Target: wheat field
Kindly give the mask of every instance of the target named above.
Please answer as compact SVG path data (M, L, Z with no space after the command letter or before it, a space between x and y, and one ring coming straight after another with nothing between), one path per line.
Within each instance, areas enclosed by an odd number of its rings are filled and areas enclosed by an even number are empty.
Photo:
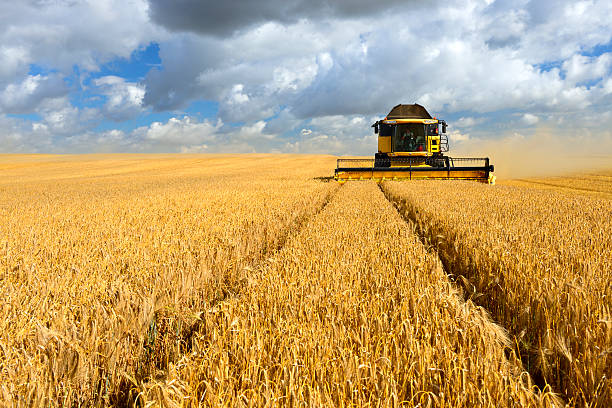
M611 173L566 178L518 180L493 186L464 182L354 182L340 186L330 179L336 157L293 155L142 155L22 156L4 155L0 163L0 406L488 406L609 406L612 402L611 232Z
M611 389L612 385L612 203L606 195L612 191L612 177L608 176L606 184L594 195L584 195L581 187L578 194L530 187L520 188L512 185L491 187L483 184L459 182L449 184L429 182L416 184L387 183L384 187L385 192L404 214L417 223L421 232L436 248L448 271L463 289L466 296L486 308L513 336L526 368L543 384L551 384L554 390L566 396L572 405L609 406L612 401ZM576 187L573 182L562 185L562 191ZM551 183L560 183L556 178Z

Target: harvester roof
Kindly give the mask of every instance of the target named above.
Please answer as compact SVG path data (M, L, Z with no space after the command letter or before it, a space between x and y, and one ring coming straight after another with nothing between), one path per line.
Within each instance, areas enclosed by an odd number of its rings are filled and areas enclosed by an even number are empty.
M398 104L391 110L387 116L387 119L391 120L398 119L432 119L431 115L427 111L424 107L418 104Z

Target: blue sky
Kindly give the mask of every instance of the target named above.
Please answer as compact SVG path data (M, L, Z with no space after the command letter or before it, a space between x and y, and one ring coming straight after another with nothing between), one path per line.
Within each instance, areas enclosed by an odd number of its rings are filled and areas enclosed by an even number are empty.
M153 152L287 152L345 154L373 154L377 144L369 124L386 114L396 103L421 103L434 115L448 120L452 148L470 152L491 141L534 141L543 135L554 135L561 142L580 136L583 152L612 152L612 6L609 1L459 0L442 1L288 0L263 0L258 2L181 0L179 4L163 0L33 1L0 4L0 151L12 153Z

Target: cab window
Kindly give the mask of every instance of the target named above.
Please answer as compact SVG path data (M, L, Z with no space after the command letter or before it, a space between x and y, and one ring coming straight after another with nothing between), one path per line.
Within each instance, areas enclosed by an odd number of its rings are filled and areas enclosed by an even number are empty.
M394 133L393 142L394 152L409 152L426 151L425 129L425 125L416 123L411 123L407 124L403 124L397 125Z
M428 135L431 136L438 136L439 134L439 125L437 124L429 124L428 126L427 124Z
M393 128L393 126L388 124L380 123L380 130L379 134L381 137L392 136Z

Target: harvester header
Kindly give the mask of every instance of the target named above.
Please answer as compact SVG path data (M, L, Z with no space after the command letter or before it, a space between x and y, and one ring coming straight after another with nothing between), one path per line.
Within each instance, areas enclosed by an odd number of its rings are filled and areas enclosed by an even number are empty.
M495 178L491 173L495 170L487 158L454 158L444 155L449 150L446 121L431 116L423 106L416 104L409 105L399 104L393 108L385 118L377 121L372 125L375 134L378 134L378 151L373 159L338 159L334 178L341 183L351 180L365 180L370 179L375 181L425 179L450 179L473 180L494 184Z

